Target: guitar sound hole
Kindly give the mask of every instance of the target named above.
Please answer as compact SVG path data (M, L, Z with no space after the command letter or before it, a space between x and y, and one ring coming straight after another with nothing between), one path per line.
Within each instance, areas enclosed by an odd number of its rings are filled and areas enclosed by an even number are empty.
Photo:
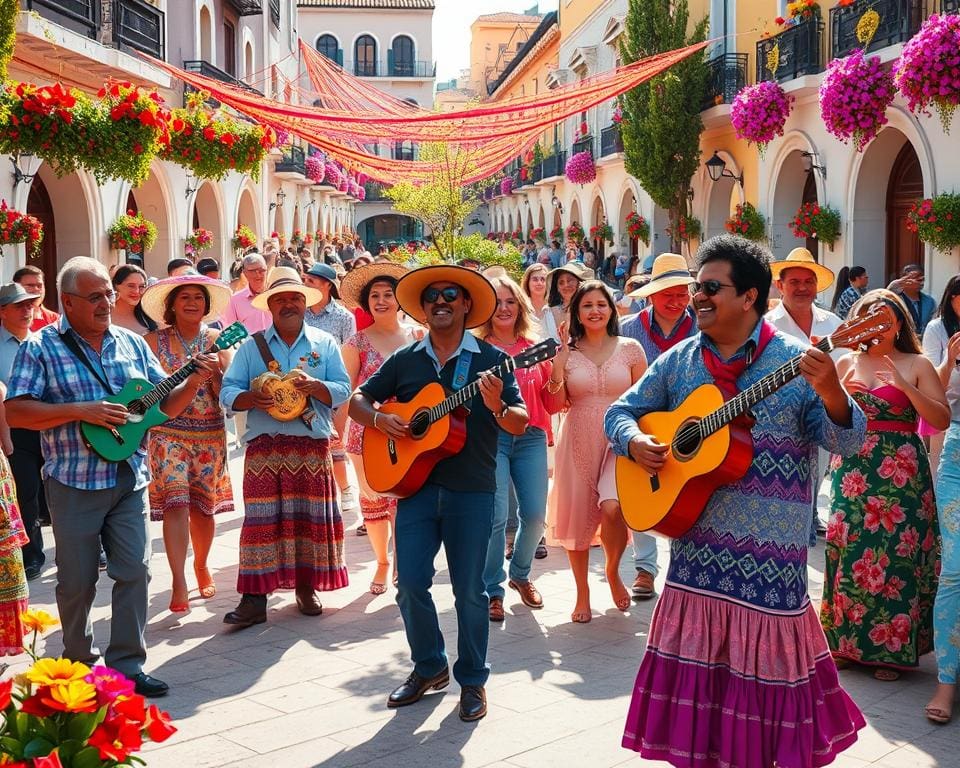
M415 439L420 439L425 435L430 425L429 414L426 410L421 410L414 415L410 422L410 428L411 436Z
M135 415L142 416L146 410L143 405L141 401L135 400L127 404L127 408L129 413Z
M698 424L698 420L690 420L682 425L678 430L672 445L674 454L678 460L682 461L690 458L697 453L701 445L701 441L700 430Z

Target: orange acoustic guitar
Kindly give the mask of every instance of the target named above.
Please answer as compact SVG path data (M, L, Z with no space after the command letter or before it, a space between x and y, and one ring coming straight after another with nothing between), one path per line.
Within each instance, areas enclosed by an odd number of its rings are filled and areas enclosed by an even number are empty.
M410 437L397 440L370 426L364 430L362 453L365 475L370 488L380 495L404 498L414 494L423 486L434 466L441 460L459 452L465 443L467 410L463 406L479 392L478 379L449 395L441 384L434 382L426 385L407 403L384 403L378 412L397 415L408 421ZM507 359L491 371L499 377L516 369L527 368L555 357L559 344L552 338L528 348L515 357Z
M753 459L753 444L748 422L744 427L739 416L747 414L751 407L799 375L801 354L725 402L721 390L711 383L699 386L673 411L648 413L638 420L639 430L670 446L665 466L652 476L630 458L616 457L616 482L623 517L628 526L637 531L653 530L670 537L680 537L696 522L714 491L722 485L733 483L745 475ZM894 313L885 305L877 305L871 313L845 322L829 337L819 341L815 346L826 353L840 347L855 348L869 343L894 326Z

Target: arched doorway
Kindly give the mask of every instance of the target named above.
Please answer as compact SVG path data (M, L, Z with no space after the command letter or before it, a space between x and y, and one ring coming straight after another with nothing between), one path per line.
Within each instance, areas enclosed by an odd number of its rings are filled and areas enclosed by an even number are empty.
M906 142L894 161L891 171L887 195L887 240L886 263L888 276L899 275L906 264L923 264L924 256L924 246L916 233L908 230L906 224L911 207L919 199L923 197L923 175L919 159L912 145Z
M703 224L703 240L722 234L726 231L725 225L727 220L735 210L737 204L741 202L735 180L728 177L721 177L718 181L710 183L706 220Z
M380 244L387 244L392 243L401 244L413 240L422 240L424 236L423 224L412 217L395 214L386 214L370 217L358 223L358 231L360 238L368 249L375 253Z
M213 236L213 240L209 253L203 253L221 261L223 256L221 235L223 230L221 213L218 198L213 185L208 182L202 184L197 191L195 198L192 228L200 227L210 230Z
M555 239L563 246L564 238L562 230L562 219L560 211L558 208L554 208L553 223L550 232L547 233L551 240L551 248L552 246L552 240ZM550 234L558 230L560 230L555 237Z
M630 256L638 255L639 251L639 239L630 238L628 227L626 222L629 214L637 210L637 205L635 196L632 190L626 190L622 196L618 218L617 225L621 234L619 239L620 247L627 250Z
M570 211L569 226L575 223L579 225L586 230L589 227L583 227L579 201L575 196L570 203ZM566 240L565 232L563 238L563 240Z
M599 196L594 200L591 218L591 226L598 226L606 223L607 219L602 199ZM597 254L597 267L602 264L605 257L607 246L607 241L603 238L598 238L591 241ZM587 234L589 238L589 229L587 229Z
M55 296L55 276L65 261L74 255L89 255L108 264L109 254L106 235L96 241L92 222L99 220L101 213L96 207L96 184L90 176L73 173L59 179L47 164L43 162L34 178L26 209L33 214L30 207L34 189L38 189L38 181L46 192L55 221L55 231L44 231L44 248L50 248L51 267L49 275L42 265L48 285L48 292ZM113 223L113 218L109 219L107 226ZM33 204L44 205L38 201Z
M40 268L44 274L44 282L47 287L44 301L44 305L55 311L59 310L57 292L55 287L58 268L56 230L53 205L48 191L40 176L36 175L31 184L26 208L26 212L40 220L43 226L43 238L39 251L34 254L30 248L26 249L26 264Z
M808 172L804 185L801 204L805 204L809 203L814 204L818 203L818 194L815 180L812 172ZM818 262L821 261L819 254L819 243L818 238L814 237L806 237L804 247L811 253Z
M238 208L237 226L244 225L253 230L259 240L263 240L264 234L260 230L258 224L257 210L253 193L249 187L245 187L240 194Z
M778 173L771 210L772 217L770 223L770 248L775 258L782 259L794 248L800 245L794 235L790 224L805 198L810 195L809 188L813 188L813 199L816 200L816 181L813 174L804 171L802 152L798 149L789 153L784 159ZM812 255L818 257L815 243L811 250Z

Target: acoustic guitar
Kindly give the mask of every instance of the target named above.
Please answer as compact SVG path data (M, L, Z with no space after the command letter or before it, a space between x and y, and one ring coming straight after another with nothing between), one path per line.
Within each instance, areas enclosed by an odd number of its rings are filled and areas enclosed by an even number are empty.
M647 413L638 422L639 429L669 447L665 466L653 476L630 458L616 457L616 483L623 518L630 528L640 531L653 530L670 537L682 536L698 520L710 497L718 487L735 482L745 475L753 460L752 422L737 417L746 415L753 406L799 375L800 354L727 401L719 388L711 384L700 385L673 411ZM895 315L887 305L877 305L871 313L845 322L830 336L819 341L815 347L826 353L838 348L856 348L867 344L894 326Z
M395 439L372 427L364 429L362 452L365 475L371 489L380 495L403 498L413 495L421 488L438 462L459 452L466 441L466 410L463 406L479 392L479 378L450 395L437 381L427 384L407 403L384 403L378 412L396 415L408 421L410 438ZM509 358L490 371L498 376L520 369L528 368L554 357L560 347L555 340L549 339L528 348L515 357Z
M105 398L107 402L118 403L126 406L129 413L127 423L112 428L81 422L81 433L87 446L105 460L115 462L124 461L136 451L150 428L166 422L169 418L160 408L160 402L196 369L196 361L192 360L155 386L147 380L133 379L127 382L119 393ZM223 330L214 344L206 350L208 354L228 349L243 340L248 334L244 326L238 321Z

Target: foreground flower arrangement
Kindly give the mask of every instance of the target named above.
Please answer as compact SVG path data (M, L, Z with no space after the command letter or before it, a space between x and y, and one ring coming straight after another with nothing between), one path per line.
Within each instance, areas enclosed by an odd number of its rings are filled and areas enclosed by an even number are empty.
M877 56L865 58L863 52L859 50L846 57L832 60L829 64L819 91L821 116L828 131L845 143L852 140L857 151L861 152L887 122L886 111L892 102L895 94L893 75L886 69Z
M145 740L163 742L176 732L168 714L135 693L133 682L114 670L101 666L91 667L65 659L37 658L36 646L39 635L59 622L44 611L30 610L21 615L25 627L33 630L31 642L25 649L35 662L24 674L0 683L0 706L4 716L0 731L0 764L28 768L110 768L144 762L135 756Z
M22 243L26 243L28 254L33 255L38 254L43 237L43 226L38 218L7 207L7 201L3 199L0 203L0 255L2 255L2 246Z
M793 98L785 93L779 83L772 81L764 81L755 85L743 88L736 96L731 107L731 120L738 138L757 144L762 155L768 143L777 137L783 135L786 121L790 114Z

